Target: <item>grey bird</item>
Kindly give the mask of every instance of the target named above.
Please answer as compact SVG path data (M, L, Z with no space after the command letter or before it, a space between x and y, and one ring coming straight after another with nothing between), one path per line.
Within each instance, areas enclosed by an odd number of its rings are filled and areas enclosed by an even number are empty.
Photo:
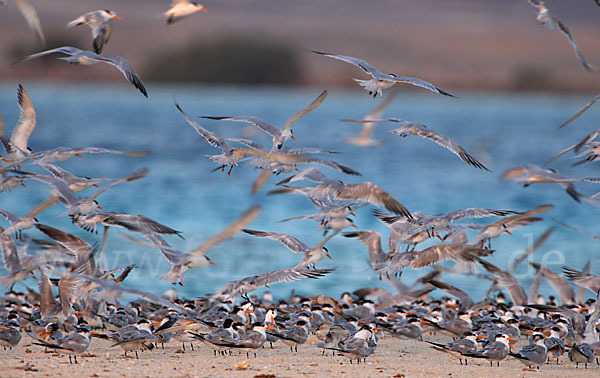
M544 342L544 335L535 334L530 337L530 343L522 348L518 353L509 352L509 355L515 358L524 364L530 367L534 366L539 369L539 366L545 364L548 358L547 352L547 348Z
M100 62L108 64L118 69L132 85L138 89L145 97L148 97L147 92L140 78L128 62L120 56L115 56L104 54L98 54L91 51L83 50L69 46L65 46L57 48L51 49L27 56L15 63L18 63L28 61L36 58L55 53L60 53L69 56L67 57L60 57L56 59L64 60L72 64L77 64L90 65Z

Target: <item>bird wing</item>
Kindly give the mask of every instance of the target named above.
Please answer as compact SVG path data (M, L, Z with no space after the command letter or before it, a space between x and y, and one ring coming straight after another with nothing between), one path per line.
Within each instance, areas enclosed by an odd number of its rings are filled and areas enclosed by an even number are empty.
M52 285L50 281L43 271L40 269L40 275L39 280L38 287L40 294L40 311L42 319L50 315L49 311L53 308L55 308L58 304L54 298L52 291Z
M62 53L67 55L71 55L71 56L80 54L85 51L74 47L68 46L65 46L52 49L29 55L15 62L14 64L31 60L36 58L55 53Z
M562 305L570 305L575 303L575 293L573 289L569 284L567 280L555 273L550 270L544 266L533 262L529 263L537 270L535 271L542 270L542 276L553 288L559 295L560 300Z
M361 231L357 232L347 232L342 235L348 237L357 237L359 241L363 243L367 248L369 253L370 259L370 264L373 269L376 270L378 269L380 264L382 264L386 257L386 254L383 250L381 244L381 236L378 232L374 231Z
M310 50L317 54L326 56L335 59L343 61L354 65L362 69L366 73L372 76L379 74L380 75L382 73L373 66L365 61L361 59L347 56L340 55L336 55L322 52L314 51Z
M213 132L209 131L198 124L187 115L176 101L175 104L176 108L182 113L189 125L193 127L195 131L203 137L208 143L214 147L218 148L222 148L223 146L222 140L215 134Z
M306 254L310 249L308 246L296 238L290 235L281 233L271 232L266 232L248 229L242 229L241 231L254 236L266 238L277 241L281 243L285 246L291 251L295 253L302 253Z
M80 238L73 235L52 227L45 225L41 224L37 224L36 227L45 234L72 252L77 256L78 260L83 258L92 252L92 248L87 242Z
M39 17L35 9L28 1L24 0L15 0L15 3L21 13L25 19L29 27L36 35L41 44L45 45L46 43L45 37L42 29Z
M423 88L434 92L440 94L445 95L451 97L457 97L450 93L424 80L419 78L405 77L399 77L390 75L389 79L400 83L404 83Z
M600 95L598 95L591 101L587 104L574 115L561 125L559 128L561 128L565 126L570 123L577 118L583 113L597 102L600 100Z
M436 280L429 280L428 283L434 286L439 289L443 290L449 294L459 299L460 306L459 311L465 311L471 308L475 303L471 297L468 294L452 285Z
M102 18L98 18L94 23L90 22L90 27L92 28L93 42L93 49L96 54L101 54L105 43L107 43L110 39L112 31L112 26L110 23L106 22Z
M585 69L589 71L593 71L594 67L589 64L585 59L577 45L570 31L567 26L563 24L560 20L556 20L559 29L568 39L576 54L578 61L582 64Z
M122 57L103 54L95 54L98 55L94 59L104 62L113 66L117 68L134 87L135 87L146 97L148 97L147 92L145 88L143 83L137 74L128 62L124 59Z
M213 247L217 244L222 242L232 237L236 233L242 230L258 216L261 210L260 206L256 205L249 209L225 229L218 234L212 237L195 249L189 252L189 255L198 256L202 256Z
M388 210L396 214L401 215L412 220L412 216L407 208L389 194L375 184L370 182L363 182L365 183L351 184L347 184L345 185L335 193L335 198L342 200L354 200L362 202L368 202L377 206L383 206Z
M280 132L291 129L292 125L302 117L318 107L322 103L326 97L329 91L324 90L317 98L306 107L292 115L281 128Z
M9 272L13 272L20 271L23 269L21 265L18 253L15 245L10 235L6 233L0 225L0 247L2 251L2 256L5 267Z
M216 120L228 120L232 121L239 122L249 123L259 128L268 134L275 138L279 136L280 131L275 127L269 123L257 117L251 116L201 116L201 118Z
M36 125L36 113L33 104L29 95L22 85L19 84L17 95L20 112L20 116L11 136L10 140L13 145L23 151L27 151L28 139Z
M484 260L477 258L477 261L491 274L498 278L498 284L506 289L509 293L515 305L522 306L527 305L527 296L524 289L516 279L510 274L502 270L496 266Z
M475 167L488 171L491 171L478 161L456 142L450 138L444 135L427 128L424 125L414 124L411 125L416 132L416 134L426 139L428 139L447 149L456 155L466 163ZM390 132L395 133L396 129ZM399 130L405 131L400 128Z

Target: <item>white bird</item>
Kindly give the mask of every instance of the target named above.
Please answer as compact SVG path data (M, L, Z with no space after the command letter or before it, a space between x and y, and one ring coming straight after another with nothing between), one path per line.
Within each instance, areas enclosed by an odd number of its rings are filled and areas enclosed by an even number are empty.
M191 2L188 0L173 0L171 4L171 8L164 13L163 15L168 25L174 22L182 19L192 14L200 11L205 12L209 12L206 8L200 4L196 2Z
M366 80L354 79L357 83L363 87L374 97L378 95L383 96L382 91L391 87L399 83L404 83L423 88L446 96L457 97L445 91L424 80L417 78L397 76L393 74L384 74L376 68L365 61L357 58L347 56L337 55L315 51L312 52L349 63L357 66L373 78L370 80Z
M147 92L141 80L134 70L126 60L119 56L113 56L105 54L97 54L91 51L83 50L69 46L65 46L30 55L16 62L17 63L31 60L36 58L55 53L61 53L70 56L68 57L60 57L56 59L64 60L72 64L76 64L91 65L100 62L106 63L113 66L119 70L131 84L135 86L145 97L148 97Z
M72 27L82 25L86 25L90 27L92 31L93 41L93 49L95 53L100 54L104 46L110 39L111 35L113 20L122 20L122 18L112 11L108 10L97 10L95 11L89 12L68 23L67 27Z
M552 30L559 29L559 31L567 37L576 54L578 60L586 70L594 70L595 68L586 61L578 47L569 29L553 14L548 9L542 0L528 0L530 4L537 8L538 13L536 17L536 22L538 22Z

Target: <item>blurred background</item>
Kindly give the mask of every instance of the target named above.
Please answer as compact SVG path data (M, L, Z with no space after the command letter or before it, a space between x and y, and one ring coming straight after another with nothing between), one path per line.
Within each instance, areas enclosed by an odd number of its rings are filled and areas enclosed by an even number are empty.
M400 75L424 77L440 86L455 89L596 91L598 81L596 75L590 75L577 65L574 52L564 36L535 23L536 9L525 0L498 1L494 0L316 0L294 1L268 0L234 0L201 2L210 13L199 13L168 26L160 15L169 8L169 0L74 0L48 1L30 0L37 10L50 48L67 45L83 48L91 47L91 35L85 27L66 29L66 23L82 14L95 9L110 9L122 17L123 22L115 21L112 38L105 48L105 53L125 57L146 81L231 83L238 84L337 85L352 86L347 75L358 75L354 67L326 61L304 49L316 50L364 58L383 71ZM548 0L547 5L570 29L587 60L593 64L600 62L600 10L593 0ZM0 79L31 77L58 80L93 80L118 79L108 67L74 69L50 58L25 65L0 66ZM14 4L10 1L0 11L0 53L3 61L10 62L41 49Z
M374 181L412 211L439 214L470 207L524 210L549 202L555 205L546 220L494 241L492 262L504 268L550 226L557 228L551 239L532 258L558 272L563 264L579 269L591 258L593 273L599 274L597 241L556 225L549 217L598 233L598 209L588 203L576 204L560 187L539 185L526 188L498 179L505 169L527 164L541 164L598 127L598 109L592 108L569 127L560 131L556 128L598 93L600 74L583 70L565 36L535 23L536 10L526 1L463 0L329 1L225 0L203 3L211 12L195 14L168 26L160 15L170 7L168 0L63 0L56 2L30 0L38 11L49 48L68 45L90 50L91 34L85 26L67 29L66 23L91 10L111 9L124 19L114 23L112 38L103 51L127 59L145 83L150 98L144 98L109 65L73 66L52 57L10 66L10 62L43 49L12 2L0 7L0 108L9 134L19 115L15 92L19 82L26 87L36 108L38 124L28 143L35 152L60 146L94 146L151 153L150 157L89 156L60 163L75 174L93 177L120 177L145 166L151 169L148 178L110 190L98 198L102 206L109 211L139 213L183 232L185 239L167 238L172 245L186 253L226 226L254 203L262 204L263 212L250 228L293 234L311 247L320 241L322 233L314 221L279 223L281 219L315 212L309 201L298 196L271 196L266 194L281 177L272 178L257 195L250 194L250 187L258 172L249 165L234 169L231 176L216 171L205 155L220 153L201 139L173 107L173 95L192 118L220 136L250 136L268 146L270 137L242 124L200 120L200 115L253 115L280 127L293 113L309 104L324 88L330 90L324 104L293 126L297 142L289 141L289 147L319 147L344 153L329 157L364 174L353 178L322 168L327 175L350 183ZM397 125L378 125L374 136L383 146L364 149L344 143L345 138L358 133L358 126L339 122L345 118L361 118L379 104L348 77L366 78L357 67L310 53L308 49L364 58L384 72L423 78L459 96L457 100L404 85L384 115L419 122L456 140L492 170L491 174L469 166L439 146L416 137L400 138L387 132ZM188 272L180 293L191 298L213 292L230 280L296 265L302 259L274 241L239 234L207 253L218 265ZM367 250L359 241L338 236L327 243L334 261L322 261L318 266L338 269L323 279L271 287L276 296L287 296L292 288L303 294L322 292L334 296L366 286L388 286L369 268ZM169 269L169 263L156 251L131 244L113 230L109 240L107 268L134 263L139 267L125 284L159 293L172 286L155 278ZM547 5L569 27L587 60L600 68L600 9L593 0L547 1ZM22 215L46 197L48 186L33 182L10 193L0 193L0 206ZM96 245L102 238L71 225L60 204L39 216L40 222L69 231ZM569 155L551 165L567 176L599 176L595 164L572 167ZM361 229L381 231L385 250L389 230L370 214L371 205L361 209L355 222ZM460 275L442 277L481 300L489 285ZM527 290L534 274L526 262L515 273ZM577 189L590 196L599 190L595 184L581 184ZM401 278L409 284L425 271L406 271ZM547 294L553 290L544 282L540 292ZM42 237L38 231L27 232L33 237ZM435 244L432 240L418 249Z

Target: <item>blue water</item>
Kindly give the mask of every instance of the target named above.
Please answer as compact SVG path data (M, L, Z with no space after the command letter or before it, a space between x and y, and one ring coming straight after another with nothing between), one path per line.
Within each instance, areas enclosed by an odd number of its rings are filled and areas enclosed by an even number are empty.
M598 127L598 109L592 109L563 131L556 128L589 100L589 96L565 96L476 93L458 93L461 99L452 99L421 91L410 91L398 96L384 114L422 123L455 139L494 171L490 173L466 165L455 156L431 142L414 137L402 138L384 131L394 129L394 124L380 124L374 135L385 143L377 148L360 148L346 144L343 139L358 132L359 126L338 121L345 118L361 118L379 102L361 91L345 91L333 88L323 105L293 126L297 142L289 141L288 146L310 146L345 152L332 158L361 172L363 177L351 177L323 168L324 173L347 182L373 181L393 195L410 210L437 214L470 207L523 210L546 203L556 205L543 222L519 229L492 242L496 251L490 261L505 268L513 255L523 250L548 227L556 227L555 234L532 258L558 272L563 263L579 269L589 259L593 259L592 272L599 273L598 242L552 223L550 216L592 232L598 232L598 208L574 202L559 186L535 185L527 188L498 179L505 169L526 164L540 164ZM280 127L289 116L312 101L323 88L296 89L269 87L256 88L149 85L149 100L127 85L71 85L25 82L37 110L38 124L29 142L33 151L65 146L96 146L131 151L150 151L151 156L140 158L106 155L72 159L60 165L76 174L94 177L120 177L145 166L151 169L147 179L117 187L101 195L97 200L109 211L139 213L183 232L186 241L173 237L166 237L177 249L189 251L226 226L252 204L262 204L262 213L250 228L292 234L311 246L322 239L316 223L309 221L278 223L280 219L314 212L312 205L300 196L270 196L264 195L280 177L273 178L256 196L249 192L258 171L246 165L229 175L210 171L217 166L203 156L220 152L201 140L173 106L173 95L192 118L202 115L256 115ZM208 255L217 265L187 272L185 285L177 288L182 296L194 297L213 292L230 280L292 266L301 259L276 242L240 234L208 251ZM369 269L367 249L356 240L336 237L327 244L334 261L324 260L318 266L338 268L326 278L270 286L275 296L285 297L293 287L297 293L323 293L334 296L366 286L387 286ZM155 278L168 270L169 265L158 251L129 243L112 229L106 262L109 267L136 263L139 267L125 283L159 294L172 286ZM28 187L0 195L0 206L22 215L48 195L46 185L28 181ZM65 209L60 204L39 216L39 221L81 236L91 244L100 243L100 236L80 230L60 215ZM0 107L9 134L18 117L15 82L0 84ZM457 275L447 275L442 278L480 299L489 283ZM254 130L237 123L198 120L200 124L222 136L238 136ZM361 229L380 231L387 246L388 229L370 214L372 205L359 209L356 223ZM592 164L571 168L569 155L552 165L560 172L574 177L599 175L597 166ZM524 263L516 273L527 289L533 276ZM578 189L589 196L600 189L593 184L578 184ZM406 271L401 278L408 284L426 271ZM266 134L256 133L255 138L266 146L272 142ZM540 290L547 295L552 290L545 282ZM31 229L28 234L39 239L43 235Z

